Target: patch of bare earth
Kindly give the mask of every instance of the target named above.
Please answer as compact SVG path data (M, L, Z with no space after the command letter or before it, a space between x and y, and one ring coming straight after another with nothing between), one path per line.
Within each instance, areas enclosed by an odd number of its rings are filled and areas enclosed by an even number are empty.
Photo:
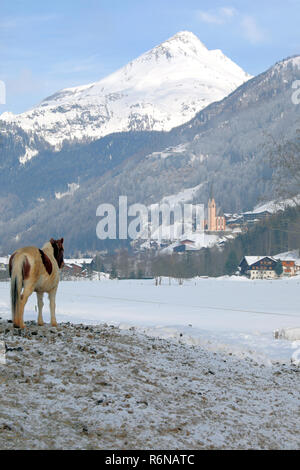
M105 325L93 326L62 324L56 329L49 326L40 327L29 321L24 331L13 329L11 323L0 321L0 339L6 342L6 365L0 365L0 449L7 449L271 449L300 449L300 424L299 413L300 369L295 366L276 364L272 367L260 365L249 359L241 360L229 355L214 353L199 348L144 336L133 331L124 331Z

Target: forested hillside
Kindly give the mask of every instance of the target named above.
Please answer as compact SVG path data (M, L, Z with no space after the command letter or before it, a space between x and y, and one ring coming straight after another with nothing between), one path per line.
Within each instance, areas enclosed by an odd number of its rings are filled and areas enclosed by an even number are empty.
M1 131L0 164L2 169L0 183L0 206L2 211L0 226L0 252L12 251L16 246L32 243L41 244L51 236L65 236L67 253L92 251L115 246L116 242L99 241L96 236L96 209L100 203L114 203L117 207L119 195L127 195L129 203L141 203L148 204L160 201L163 196L175 194L184 189L200 185L193 201L206 204L211 188L219 207L226 212L249 210L262 199L272 200L274 194L273 171L269 158L270 150L276 149L276 143L295 139L299 123L299 109L292 101L292 85L298 77L300 56L281 61L264 73L248 81L222 101L210 105L189 122L169 132L132 132L111 135L92 143L66 143L60 151L54 153L44 148L39 155L23 165L19 164L16 154L16 148L19 144L18 130L14 127L14 135L9 127ZM72 192L69 185L75 185Z

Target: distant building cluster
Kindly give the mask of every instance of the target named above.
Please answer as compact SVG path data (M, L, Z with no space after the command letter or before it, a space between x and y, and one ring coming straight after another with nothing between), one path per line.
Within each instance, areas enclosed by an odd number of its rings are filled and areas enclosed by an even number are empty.
M64 259L64 266L61 272L62 278L79 277L89 277L90 273L92 269L93 262L93 258L84 258L80 259ZM0 257L0 271L7 272L9 260L9 256L5 257Z
M245 230L248 227L253 225L264 219L269 218L272 214L272 212L265 210L260 210L262 211L256 210L258 211L250 211L234 214L226 213L224 214L226 221L227 227L231 229L236 228L241 228Z
M64 265L62 273L63 278L74 277L88 277L90 269L89 269L92 265L93 261L93 258L84 258L82 259L65 259L64 261Z
M182 239L174 240L163 239L159 241L152 240L146 243L139 243L135 245L136 251L150 249L157 251L162 250L175 253L194 252L198 251L205 247L209 248L213 246L221 247L241 233L246 232L250 227L258 222L271 216L273 210L268 210L263 206L252 211L237 213L225 213L219 215L221 211L217 204L212 196L208 201L207 207L205 211L205 218L198 227L194 226L194 232L188 232L184 233Z

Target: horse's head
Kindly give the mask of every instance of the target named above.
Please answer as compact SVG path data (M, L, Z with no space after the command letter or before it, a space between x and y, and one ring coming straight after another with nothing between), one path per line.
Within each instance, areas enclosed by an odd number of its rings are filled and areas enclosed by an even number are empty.
M52 238L51 237L50 242L53 248L54 256L57 262L59 268L62 268L64 264L64 249L63 245L64 241L64 238L58 239L60 240L55 240Z

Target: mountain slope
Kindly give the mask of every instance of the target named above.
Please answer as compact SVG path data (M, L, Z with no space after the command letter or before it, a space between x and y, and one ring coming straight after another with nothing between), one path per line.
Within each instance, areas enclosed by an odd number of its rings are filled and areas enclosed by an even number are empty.
M177 34L160 45L149 51L116 72L98 82L78 87L65 89L49 97L36 107L20 115L14 115L10 113L3 113L0 118L4 123L17 125L31 137L30 142L24 145L23 154L19 156L20 163L24 163L37 155L39 150L34 141L37 137L58 150L64 141L80 141L94 139L116 132L149 130L168 131L172 128L190 120L196 113L212 102L222 99L251 77L219 50L208 50L193 33L184 31Z
M195 202L207 203L207 199L212 186L217 205L229 212L252 209L262 197L272 198L272 172L268 164L267 153L272 135L277 141L283 138L293 139L299 126L299 107L292 102L292 84L299 76L300 56L283 60L265 72L245 83L223 100L211 104L199 113L189 122L167 132L132 132L110 135L91 143L64 144L59 152L41 151L38 157L14 169L7 167L1 172L0 185L0 204L2 211L2 220L0 224L0 251L10 251L20 244L35 243L40 244L50 236L65 235L69 252L95 250L109 245L96 239L95 229L97 224L96 209L102 201L117 204L119 195L127 195L129 203L138 202L148 204L154 203L171 194L176 194L184 189L199 186L199 190L193 196ZM5 165L11 147L19 142L6 135L5 152L0 153L0 164ZM58 200L55 194L59 192L66 195ZM11 220L11 214L17 215ZM76 191L69 190L76 187Z

